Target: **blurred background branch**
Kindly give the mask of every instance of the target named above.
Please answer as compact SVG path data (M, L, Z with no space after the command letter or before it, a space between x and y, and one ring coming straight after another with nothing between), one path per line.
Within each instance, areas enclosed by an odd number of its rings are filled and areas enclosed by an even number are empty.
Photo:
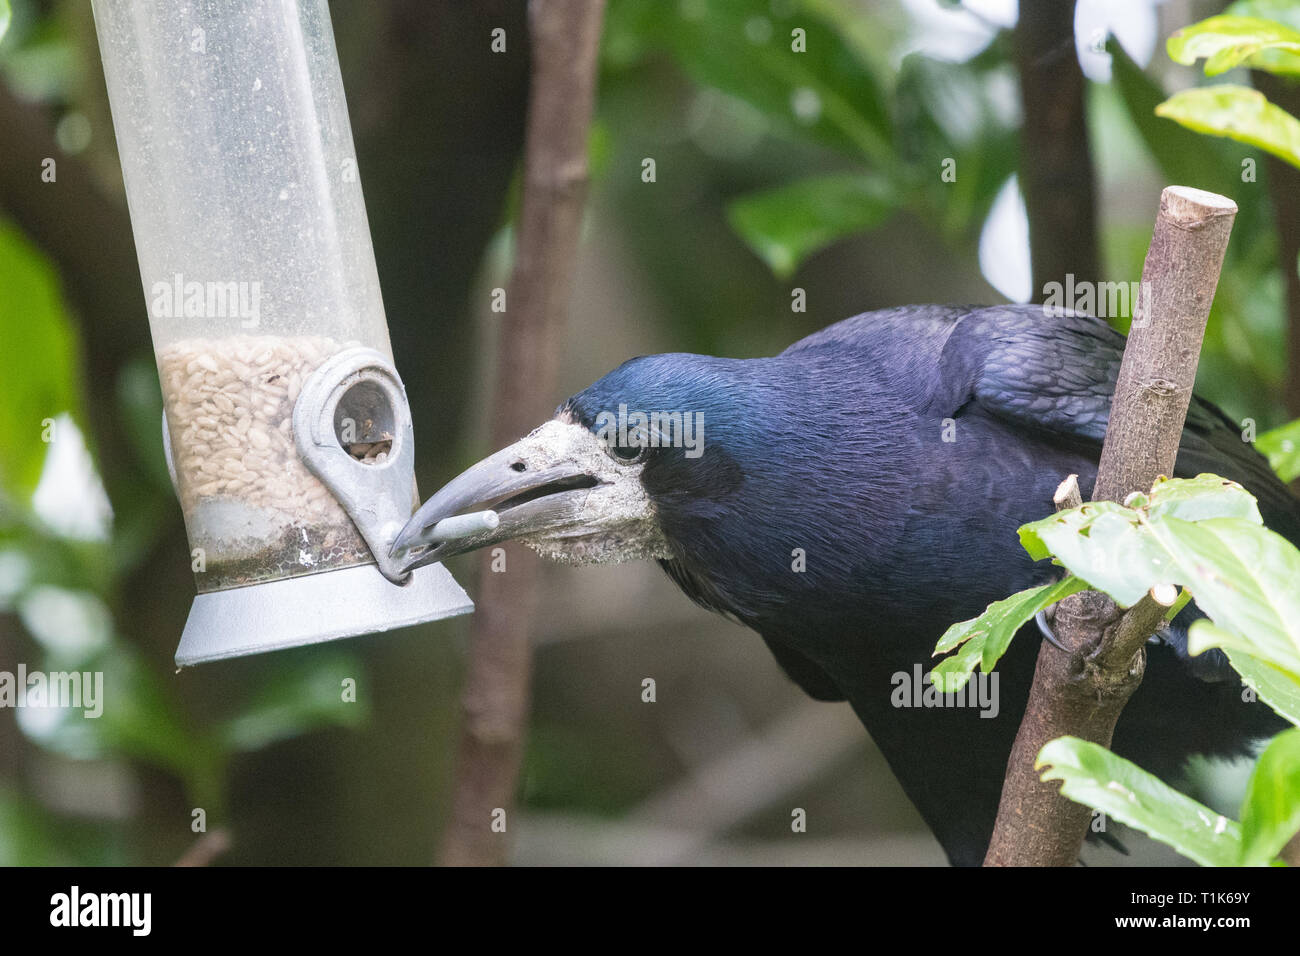
M1096 223L1095 179L1085 105L1086 84L1076 51L1074 0L1020 0L1015 36L1016 56L1024 118L1021 131L1020 177L1027 212L1032 263L1033 301L1043 301L1048 282L1065 283L1068 274L1078 283L1097 281L1101 274ZM1079 38L1085 43L1104 41L1104 33L1097 38Z
M491 433L493 446L504 446L534 428L552 408L588 182L587 144L596 84L598 51L605 5L597 0L534 0L529 5L532 73L515 266L508 289L497 345L499 357ZM527 727L530 697L532 623L536 605L536 563L516 550L509 567L493 569L498 560L490 550L481 562L476 614L473 619L452 813L443 838L439 862L454 865L497 865L507 860L508 828L497 832L492 815L499 809L512 814Z

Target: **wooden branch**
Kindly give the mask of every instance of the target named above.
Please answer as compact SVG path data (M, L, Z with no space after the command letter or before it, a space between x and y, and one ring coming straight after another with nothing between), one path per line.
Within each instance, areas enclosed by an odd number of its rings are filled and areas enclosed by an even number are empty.
M1076 54L1074 31L1075 0L1021 0L1014 40L1023 111L1018 178L1025 201L1031 243L1033 302L1044 302L1046 283L1066 281L1067 274L1073 274L1076 282L1092 282L1100 279L1094 178L1085 111L1085 81Z
M1083 504L1077 475L1072 474L1063 480L1054 494L1053 501L1055 507L1058 512L1079 507Z
M1142 293L1119 373L1093 499L1121 501L1131 492L1148 490L1158 475L1172 475L1199 357L1200 346L1236 210L1229 198L1175 185L1164 190L1142 278ZM1041 644L1030 698L1009 760L999 810L985 865L1065 866L1076 863L1092 811L1059 795L1058 784L1041 782L1033 763L1048 741L1069 734L1109 747L1117 718L1141 680L1145 664L1144 645L1166 610L1148 597L1124 613L1105 595L1089 591L1063 600L1057 608L1053 628L1066 654L1046 642Z
M508 290L499 346L498 381L492 431L494 448L511 442L540 423L555 404L556 373L571 288L588 175L587 141L594 96L604 0L532 0L529 6L532 60L532 79L525 147L524 183L514 270ZM485 551L480 568L478 610L472 623L469 667L463 699L463 723L451 817L440 845L439 862L448 865L494 865L506 862L510 812L513 807L530 701L530 628L535 598L536 561L512 548L505 574L490 571L491 553ZM506 833L493 831L493 813L506 810Z

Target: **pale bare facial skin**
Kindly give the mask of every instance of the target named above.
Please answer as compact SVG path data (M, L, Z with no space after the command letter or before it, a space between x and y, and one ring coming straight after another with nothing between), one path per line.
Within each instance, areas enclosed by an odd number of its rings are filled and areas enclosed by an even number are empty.
M564 416L548 421L514 446L527 465L534 466L568 464L601 482L585 492L577 523L519 538L527 547L552 560L574 565L608 563L671 557L666 540L660 531L652 502L639 480L645 464L620 462L594 433Z
M563 412L511 446L498 451L451 480L421 507L394 543L394 552L432 544L428 531L441 519L489 508L497 509L500 522L496 528L416 553L407 569L506 540L517 540L550 559L569 564L590 564L672 557L667 542L660 530L653 503L641 483L644 462L620 460L606 442Z

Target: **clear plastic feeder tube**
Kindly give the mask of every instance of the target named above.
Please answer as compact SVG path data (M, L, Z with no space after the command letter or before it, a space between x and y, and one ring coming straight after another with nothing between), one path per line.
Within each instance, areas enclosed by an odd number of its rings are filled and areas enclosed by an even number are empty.
M198 589L212 591L371 562L371 553L335 497L308 471L295 449L292 419L295 402L305 381L327 358L356 345L392 357L327 4L317 0L92 0L164 400L175 475L192 549L199 549ZM382 464L393 437L380 422L357 421L340 431L340 443L359 460Z

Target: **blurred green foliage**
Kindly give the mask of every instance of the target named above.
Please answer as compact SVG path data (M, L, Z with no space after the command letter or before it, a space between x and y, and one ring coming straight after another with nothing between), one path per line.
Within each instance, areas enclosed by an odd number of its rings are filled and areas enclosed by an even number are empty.
M969 248L998 190L1014 170L1015 116L998 97L1005 94L1012 74L1001 49L960 64L942 63L914 54L894 74L883 53L866 39L861 12L837 0L765 5L743 0L681 3L667 8L650 0L617 0L611 6L606 35L607 59L626 69L657 49L667 51L694 82L736 99L764 121L761 134L824 150L820 163L848 170L769 187L733 200L727 214L737 232L780 278L788 278L807 257L844 237L879 227L896 207L908 206L933 219L951 241ZM962 171L960 177L942 179L946 163Z
M5 347L15 359L5 387L13 391L0 406L0 493L20 499L30 495L37 486L56 415L66 412L83 421L76 381L78 343L61 298L57 277L49 264L12 224L0 219L0 314L23 318L6 324Z
M1270 464L1284 481L1291 482L1300 477L1300 419L1259 436L1257 443L1259 450L1269 458Z

